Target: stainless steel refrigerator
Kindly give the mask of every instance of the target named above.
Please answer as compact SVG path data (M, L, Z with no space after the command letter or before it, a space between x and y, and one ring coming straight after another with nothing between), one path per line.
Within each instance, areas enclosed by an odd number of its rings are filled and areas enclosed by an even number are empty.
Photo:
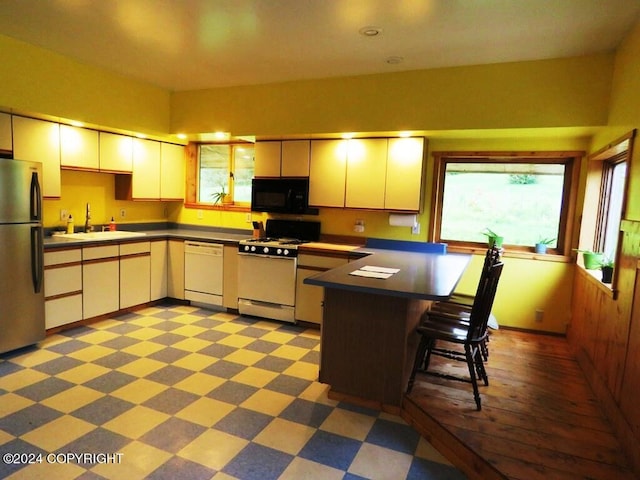
M45 338L44 305L43 233L42 222L42 197L41 186L42 168L40 163L6 159L0 159L0 353L2 353L36 343Z

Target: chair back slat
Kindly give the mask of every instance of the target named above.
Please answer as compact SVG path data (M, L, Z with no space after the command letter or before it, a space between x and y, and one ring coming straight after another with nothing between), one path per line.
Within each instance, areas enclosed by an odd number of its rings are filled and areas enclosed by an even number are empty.
M501 275L504 263L500 262L492 264L489 268L486 273L482 275L479 283L478 288L470 314L470 324L467 337L468 340L478 340L482 338L486 335L488 321L490 315L497 290L499 279Z

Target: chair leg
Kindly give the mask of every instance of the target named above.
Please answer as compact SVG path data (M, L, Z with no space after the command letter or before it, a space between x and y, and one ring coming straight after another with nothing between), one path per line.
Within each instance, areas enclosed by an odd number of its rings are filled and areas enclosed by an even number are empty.
M476 376L476 369L474 357L475 356L471 345L465 344L465 355L473 389L473 393L478 412L481 410L481 400L478 388Z
M413 387L415 380L415 376L417 372L426 359L427 350L431 351L429 347L432 343L431 339L430 339L425 336L421 335L419 344L417 349L413 367L409 380L407 389L406 393L410 393Z
M489 385L488 375L487 375L481 351L480 348L476 350L475 357L476 369L478 374L478 378L483 380L485 386Z

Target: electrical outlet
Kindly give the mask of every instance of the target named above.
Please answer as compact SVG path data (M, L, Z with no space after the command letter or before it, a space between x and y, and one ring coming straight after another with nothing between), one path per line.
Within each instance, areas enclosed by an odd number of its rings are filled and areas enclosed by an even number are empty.
M541 323L543 322L544 312L542 309L536 309L535 312L535 322L537 323Z
M356 219L354 225L354 229L353 227L354 232L361 233L365 231L365 223L363 219Z
M197 218L199 219L203 219L203 211L199 209L198 211L197 209Z
M252 221L252 217L251 213L247 213L246 216L246 220L244 220L248 223L251 223Z
M420 234L420 223L415 223L413 227L411 232L413 235L417 235Z
M60 220L64 222L67 221L67 220L69 216L69 211L65 209L61 209L60 212Z
M126 210L125 209L121 209L120 212L120 216L121 218L125 218L126 214Z

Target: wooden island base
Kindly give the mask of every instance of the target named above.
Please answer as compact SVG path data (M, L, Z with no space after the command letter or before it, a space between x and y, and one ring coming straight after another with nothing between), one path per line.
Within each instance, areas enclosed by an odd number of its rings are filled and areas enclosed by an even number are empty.
M323 322L321 336L321 354L319 380L331 386L330 398L348 401L392 413L399 413L419 340L415 330L421 315L431 302L427 300L330 288L325 287Z

